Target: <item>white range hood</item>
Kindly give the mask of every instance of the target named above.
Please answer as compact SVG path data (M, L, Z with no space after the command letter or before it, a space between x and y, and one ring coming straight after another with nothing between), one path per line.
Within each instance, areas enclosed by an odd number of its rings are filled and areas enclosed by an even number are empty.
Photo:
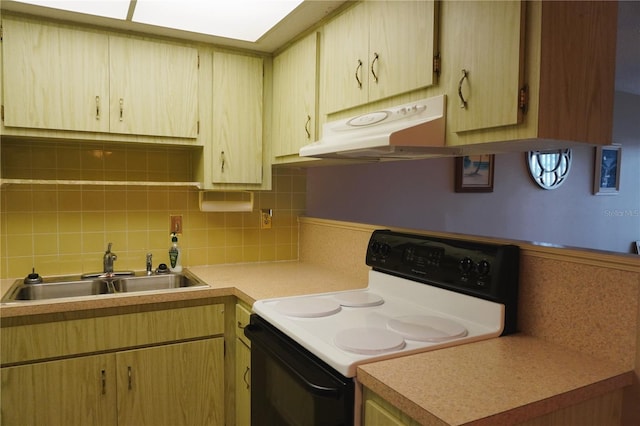
M410 159L427 158L445 154L445 122L446 100L445 94L369 113L324 124L322 139L301 148L299 154L303 157L379 160L384 159Z

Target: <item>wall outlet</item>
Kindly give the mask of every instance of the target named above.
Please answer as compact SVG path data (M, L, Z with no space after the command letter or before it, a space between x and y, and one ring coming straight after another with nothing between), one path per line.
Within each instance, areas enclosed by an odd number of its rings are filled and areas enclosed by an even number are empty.
M183 230L182 219L182 215L170 215L170 233L182 234Z
M271 229L272 225L272 218L273 214L272 209L261 209L260 220L260 225L261 229Z

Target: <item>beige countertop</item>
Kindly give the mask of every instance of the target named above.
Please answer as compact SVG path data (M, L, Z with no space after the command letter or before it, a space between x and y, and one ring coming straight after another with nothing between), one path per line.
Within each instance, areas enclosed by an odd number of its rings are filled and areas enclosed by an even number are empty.
M633 373L621 366L561 347L533 337L517 334L420 354L362 365L357 369L357 377L360 382L424 425L477 425L516 424L632 384Z
M498 424L513 424L630 385L634 374L623 367L534 338L522 335L513 335L364 365L358 368L357 380L418 421L425 425ZM324 267L294 261L250 264L234 264L194 267L188 269L211 286L205 289L126 295L95 296L81 300L69 300L52 303L32 303L0 306L0 317L5 318L43 314L231 296L235 296L250 305L256 300L276 297L364 288L367 283ZM14 280L2 280L2 295Z

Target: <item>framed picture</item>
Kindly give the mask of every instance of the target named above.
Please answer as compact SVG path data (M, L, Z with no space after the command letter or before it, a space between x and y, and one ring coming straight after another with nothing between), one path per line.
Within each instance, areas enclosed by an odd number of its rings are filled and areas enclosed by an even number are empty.
M455 192L493 192L494 170L494 154L488 154L486 155L472 155L455 158Z
M618 194L620 185L621 159L621 145L609 145L596 147L594 174L594 186L593 191L595 195L601 195Z

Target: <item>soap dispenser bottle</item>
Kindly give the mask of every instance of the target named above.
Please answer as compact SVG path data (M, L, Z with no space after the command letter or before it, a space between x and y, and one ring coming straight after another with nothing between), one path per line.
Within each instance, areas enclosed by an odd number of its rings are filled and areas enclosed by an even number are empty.
M178 239L176 233L172 233L171 246L169 250L170 270L174 272L178 273L182 271L181 260L181 249L178 245Z

